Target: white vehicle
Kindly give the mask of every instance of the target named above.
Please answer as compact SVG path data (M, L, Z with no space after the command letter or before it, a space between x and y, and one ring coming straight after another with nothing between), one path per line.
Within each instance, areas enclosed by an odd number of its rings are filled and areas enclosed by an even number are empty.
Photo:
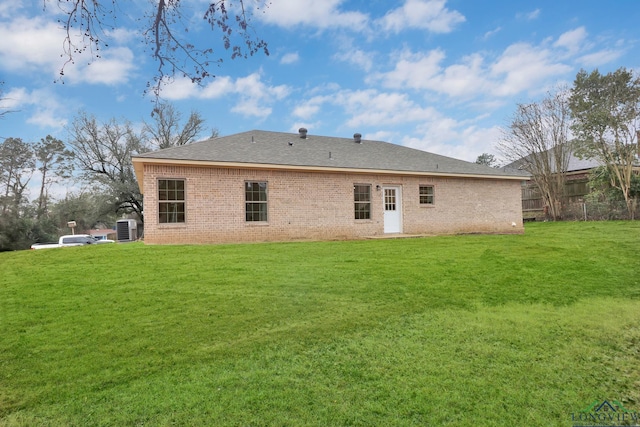
M86 234L78 234L76 235L65 235L60 237L58 243L36 243L31 245L31 249L37 250L38 249L44 249L65 247L82 246L93 244L97 244L114 243L114 241L105 239L101 240L97 239L90 235Z

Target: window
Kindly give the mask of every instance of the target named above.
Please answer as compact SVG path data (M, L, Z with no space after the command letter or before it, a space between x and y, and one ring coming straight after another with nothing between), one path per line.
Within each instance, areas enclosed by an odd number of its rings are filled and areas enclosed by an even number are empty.
M423 205L434 205L434 187L429 185L421 185L419 188L419 194L420 204Z
M267 182L245 182L246 222L267 222Z
M384 196L385 208L384 206L385 211L396 211L396 189L390 188L386 189L384 189Z
M158 182L158 195L159 205L158 209L159 213L159 223L185 223L185 180L165 179L160 179Z
M371 186L369 185L356 184L354 187L354 196L355 218L356 220L361 219L371 219Z

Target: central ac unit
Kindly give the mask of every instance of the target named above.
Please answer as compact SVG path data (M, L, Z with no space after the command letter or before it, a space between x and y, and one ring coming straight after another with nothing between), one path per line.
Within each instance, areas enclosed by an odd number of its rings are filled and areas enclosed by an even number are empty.
M116 226L116 237L118 242L129 242L137 240L137 224L136 220L132 219L123 219L117 221Z

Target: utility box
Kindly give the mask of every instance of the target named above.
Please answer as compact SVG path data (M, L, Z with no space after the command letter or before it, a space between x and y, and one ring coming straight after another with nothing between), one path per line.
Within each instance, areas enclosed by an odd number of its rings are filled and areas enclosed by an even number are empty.
M137 224L136 220L132 219L124 219L116 221L116 237L118 242L131 242L137 240Z

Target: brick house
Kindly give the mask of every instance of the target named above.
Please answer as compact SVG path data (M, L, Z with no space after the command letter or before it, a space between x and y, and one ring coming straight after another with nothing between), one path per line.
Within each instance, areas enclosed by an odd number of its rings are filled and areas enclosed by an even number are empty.
M145 199L145 242L152 244L351 239L400 234L523 233L521 209L521 181L528 178L519 171L509 172L380 141L362 140L358 133L353 139L308 135L304 128L298 134L261 131L256 130L138 155L132 158L138 182Z

